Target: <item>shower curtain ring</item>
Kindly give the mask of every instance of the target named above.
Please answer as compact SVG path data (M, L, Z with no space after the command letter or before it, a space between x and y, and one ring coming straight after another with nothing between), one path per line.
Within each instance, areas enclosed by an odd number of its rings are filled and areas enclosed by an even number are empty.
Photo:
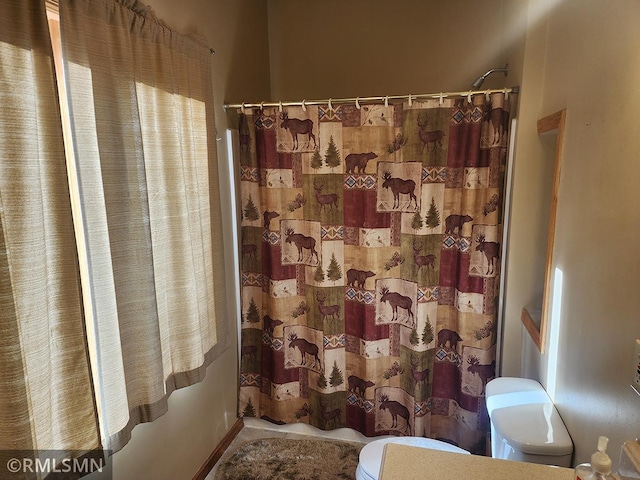
M408 106L411 107L412 107L413 101L412 94L409 94L408 97Z
M508 98L509 92L507 88L505 88L504 91L504 99L505 101L509 99Z
M241 113L244 114L245 114L245 103L243 102L241 106Z
M485 98L487 103L491 102L490 101L490 90L487 90L485 93Z
M333 111L332 103L332 99L330 98L329 97L328 103L328 107L329 111Z
M470 105L472 102L472 95L470 91L467 96L467 100Z
M388 101L389 99L388 94L386 97L385 95L384 102L385 107L388 107Z
M281 113L283 112L283 108L282 101L279 101L278 106L279 112Z
M444 102L444 96L442 91L439 96L439 105L442 106L443 106Z
M303 98L301 105L301 106L304 112L305 111L306 112L307 108L306 110L306 106L305 104L306 100L304 99Z
M358 110L362 109L361 108L359 101L359 97L356 97L355 101L355 105Z

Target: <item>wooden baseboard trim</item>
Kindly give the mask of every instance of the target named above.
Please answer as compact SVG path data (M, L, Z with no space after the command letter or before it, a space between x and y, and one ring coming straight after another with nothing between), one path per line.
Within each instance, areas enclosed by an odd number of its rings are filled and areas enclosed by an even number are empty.
M238 418L216 447L209 456L206 461L194 476L192 480L204 480L224 453L243 427L244 426L242 418Z

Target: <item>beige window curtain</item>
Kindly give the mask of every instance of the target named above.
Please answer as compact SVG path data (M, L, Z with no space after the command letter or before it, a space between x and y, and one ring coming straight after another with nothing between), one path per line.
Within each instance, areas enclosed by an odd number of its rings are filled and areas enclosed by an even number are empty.
M0 476L6 465L7 449L38 450L90 450L100 447L100 442L83 320L78 267L58 100L44 2L37 0L0 0L0 169L0 452Z
M221 232L219 205L215 200L218 188L209 47L200 40L177 34L158 21L149 9L135 0L60 0L59 5L63 55L82 212L82 226L88 261L86 273L89 295L85 295L85 308L96 358L94 375L99 398L100 420L105 447L117 451L129 440L133 425L152 420L166 412L168 395L175 389L201 381L207 366L224 346L223 316L224 294L222 249L212 249L212 231Z

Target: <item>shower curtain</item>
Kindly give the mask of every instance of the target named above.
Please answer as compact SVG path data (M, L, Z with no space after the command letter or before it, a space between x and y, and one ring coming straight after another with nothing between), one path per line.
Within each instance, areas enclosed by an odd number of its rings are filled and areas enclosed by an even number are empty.
M422 436L444 440L476 453L486 454L485 441L489 430L484 397L485 383L496 375L496 327L502 234L501 225L509 120L513 98L499 93L454 99L439 99L401 104L333 105L263 108L239 113L242 290L240 415L261 417L277 423L305 422L324 430L348 426L368 436L388 434Z

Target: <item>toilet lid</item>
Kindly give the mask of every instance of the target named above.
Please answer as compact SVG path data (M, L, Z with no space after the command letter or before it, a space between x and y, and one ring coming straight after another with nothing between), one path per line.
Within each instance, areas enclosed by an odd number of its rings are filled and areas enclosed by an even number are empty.
M387 443L391 443L451 452L469 454L466 450L460 448L445 442L427 438L419 437L396 437L394 438L384 438L371 442L364 446L359 455L359 464L364 474L373 479L377 479L379 474L383 455L384 447Z
M573 443L559 414L551 402L526 405L518 405L495 409L492 414L492 421L496 430L502 437L507 439L511 446L524 453L540 455L562 456L573 452Z
M539 382L529 379L510 377L499 377L488 382L485 389L487 411L491 420L493 430L515 449L524 453L538 455L562 456L573 453L573 443L559 414L547 393Z

